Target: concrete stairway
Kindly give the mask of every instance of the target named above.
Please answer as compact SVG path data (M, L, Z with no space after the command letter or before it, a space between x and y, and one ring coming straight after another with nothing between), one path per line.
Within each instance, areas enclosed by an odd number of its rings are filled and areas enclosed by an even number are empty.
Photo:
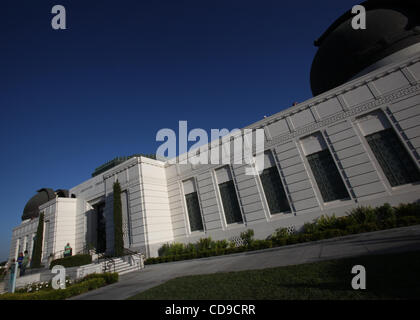
M122 258L114 258L112 259L113 263L109 261L107 261L103 262L103 270L107 272L114 272L114 270L120 275L139 270L142 268L138 264L131 262L132 263L128 263L129 257L124 257Z

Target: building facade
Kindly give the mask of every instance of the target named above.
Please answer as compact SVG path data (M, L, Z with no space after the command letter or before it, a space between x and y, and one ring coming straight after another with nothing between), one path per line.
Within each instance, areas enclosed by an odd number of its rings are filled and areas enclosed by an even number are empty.
M245 175L248 164L193 165L179 163L188 158L188 154L181 155L176 162L155 160L140 156L131 158L70 189L68 194L55 193L55 197L46 198L37 210L45 214L44 229L43 261L63 249L69 241L76 253L89 246L101 251L113 252L113 184L118 180L122 189L124 247L142 252L148 257L158 255L158 249L166 242L191 243L205 237L216 239L231 239L247 229L253 229L257 238L265 238L282 226L297 231L305 224L322 215L344 216L350 209L363 205L377 206L386 202L393 205L418 201L420 197L420 42L395 51L376 63L376 68L368 67L366 72L355 70L357 77L294 106L250 125L245 129L264 129L264 171L255 175ZM15 258L20 251L32 249L39 217L35 214L13 230L10 259ZM210 151L214 148L234 150L230 139L220 139L200 148L200 152Z

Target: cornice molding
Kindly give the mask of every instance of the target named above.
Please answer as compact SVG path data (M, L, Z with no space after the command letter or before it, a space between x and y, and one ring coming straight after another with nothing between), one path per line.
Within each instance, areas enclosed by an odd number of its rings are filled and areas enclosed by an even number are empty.
M415 84L417 85L396 90L383 96L355 106L346 111L339 112L318 122L314 122L308 125L298 128L294 131L276 136L272 136L270 140L265 142L265 150L281 144L298 137L302 137L317 131L321 128L325 127L331 124L362 114L368 111L376 109L385 104L394 103L402 98L405 98L414 95L420 91L420 83ZM195 169L189 170L187 174L179 175L168 180L168 184L175 182L180 179L183 180L202 174L204 172L209 170L209 166L213 167L217 167L217 165L206 164L205 167L199 166Z

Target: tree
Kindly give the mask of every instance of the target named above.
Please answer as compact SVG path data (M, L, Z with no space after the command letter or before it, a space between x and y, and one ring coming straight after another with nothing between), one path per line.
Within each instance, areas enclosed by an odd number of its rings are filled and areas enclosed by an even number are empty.
M40 213L39 218L38 226L34 242L33 252L32 256L31 267L34 268L40 268L41 266L42 246L43 241L44 221L44 212Z
M122 256L124 252L123 230L122 229L122 212L121 191L121 187L117 179L113 186L113 207L114 229L114 256Z

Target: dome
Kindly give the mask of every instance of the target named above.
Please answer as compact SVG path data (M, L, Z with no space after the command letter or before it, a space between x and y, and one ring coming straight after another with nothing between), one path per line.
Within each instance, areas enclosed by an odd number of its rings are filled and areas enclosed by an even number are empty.
M356 16L350 10L335 21L315 43L318 49L312 64L310 80L312 91L315 96L339 86L347 82L356 76L360 76L364 70L375 70L372 66L387 58L387 64L394 62L388 58L393 56L398 60L402 59L399 53L418 44L420 51L420 2L411 0L371 0L360 3L366 8L366 30L354 30L351 25L352 18Z
M56 194L59 197L69 197L69 193L68 190L62 189L55 191L49 188L43 188L38 190L36 195L29 200L25 206L23 211L22 220L37 218L39 215L39 206L44 204L51 200L56 198Z

